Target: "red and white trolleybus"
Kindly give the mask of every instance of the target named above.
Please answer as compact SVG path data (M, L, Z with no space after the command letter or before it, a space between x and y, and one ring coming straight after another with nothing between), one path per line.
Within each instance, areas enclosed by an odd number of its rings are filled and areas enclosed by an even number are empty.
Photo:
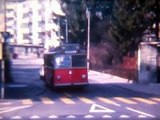
M84 86L88 84L88 80L87 61L86 52L83 48L82 50L79 44L64 44L58 47L44 54L44 67L43 65L44 73L44 80L46 84L52 87L63 86Z

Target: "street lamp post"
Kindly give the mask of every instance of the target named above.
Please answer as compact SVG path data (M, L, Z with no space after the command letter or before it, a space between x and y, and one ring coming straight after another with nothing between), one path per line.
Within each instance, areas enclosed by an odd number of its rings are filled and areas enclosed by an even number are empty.
M90 10L89 12L88 7L86 12L87 18L87 24L88 22L87 31L87 67L89 71L89 66L90 52Z
M2 38L0 38L1 39L3 40L0 40L1 44L0 42L1 46L0 50L1 49L0 51L2 52L0 53L1 55L1 59L0 57L1 63L1 69L0 67L1 71L1 77L0 75L2 84L1 89L1 97L3 100L5 93L5 75L4 77L5 73L5 62L3 56L4 58L4 48L5 50L4 45L5 40L3 39L5 39L3 35L2 36L1 34ZM3 0L4 4L3 2L4 7L2 8L4 12L4 19L3 17L4 24L4 28L3 32L6 32L6 0Z

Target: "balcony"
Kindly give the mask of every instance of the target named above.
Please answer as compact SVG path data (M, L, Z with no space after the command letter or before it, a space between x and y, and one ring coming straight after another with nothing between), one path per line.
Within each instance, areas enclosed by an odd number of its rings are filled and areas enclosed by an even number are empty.
M6 12L6 17L9 18L14 18L15 16L14 11L9 11L11 12Z
M8 21L7 23L6 21L6 26L13 26L14 25L14 21Z
M30 29L26 28L23 28L22 31L25 35L25 33L30 33Z

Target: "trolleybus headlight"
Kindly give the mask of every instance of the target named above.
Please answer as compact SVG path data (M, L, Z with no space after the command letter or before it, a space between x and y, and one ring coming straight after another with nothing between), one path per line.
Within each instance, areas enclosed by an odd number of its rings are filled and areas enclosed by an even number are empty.
M85 79L86 77L85 73L84 75L83 73L82 78Z
M58 75L57 78L57 80L60 80L61 78L62 77Z

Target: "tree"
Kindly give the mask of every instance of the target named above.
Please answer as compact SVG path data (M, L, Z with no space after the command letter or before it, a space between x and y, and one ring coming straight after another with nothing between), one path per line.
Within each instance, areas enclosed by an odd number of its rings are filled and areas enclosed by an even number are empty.
M112 13L113 13L109 30L109 34L111 37L111 41L114 45L116 49L115 50L114 59L115 61L119 61L121 59L123 55L125 55L130 51L134 52L137 48L139 43L141 40L142 35L145 29L149 27L151 24L153 20L153 13L152 15L153 9L151 8L153 8L155 1L156 0L151 1L147 0L143 1L144 0L128 0L130 1L122 0L115 0Z
M137 49L143 35L143 33L146 29L151 28L155 22L156 15L155 13L158 8L155 9L156 4L155 1L157 0L62 0L62 5L69 23L69 37L76 41L76 42L80 41L83 42L87 40L87 24L86 11L87 7L88 7L91 13L91 43L99 44L103 44L104 43L108 46L112 46L112 50L111 51L111 47L104 48L113 58L115 62L121 61L122 57L130 52L134 53Z
M86 17L85 13L86 9L85 2L84 4L83 0L62 0L62 7L66 15L66 18L68 22L68 29L69 27L68 33L69 31L69 36L70 42L76 42L83 43L85 41L86 31Z
M69 27L69 35L70 39L78 41L82 41L83 42L87 40L87 19L86 12L87 8L90 12L91 14L91 29L95 29L97 24L99 20L100 21L108 20L108 19L112 12L112 8L113 0L61 0L62 2L62 7L64 11L66 14L66 18L68 19ZM94 33L93 35L91 30L92 41L90 42L100 42L100 39L94 39ZM99 36L101 36L100 34Z

